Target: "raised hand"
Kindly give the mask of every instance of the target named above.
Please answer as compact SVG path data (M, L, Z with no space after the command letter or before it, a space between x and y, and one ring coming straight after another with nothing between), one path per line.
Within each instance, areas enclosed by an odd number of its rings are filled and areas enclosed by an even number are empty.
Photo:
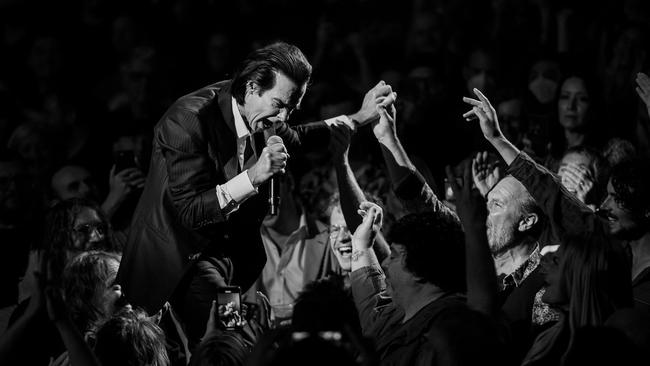
M374 243L374 239L382 224L383 214L381 207L371 202L361 202L358 212L363 218L362 224L358 226L353 235L352 241L353 251L360 250L370 249Z
M561 178L561 183L569 192L574 193L579 200L584 203L588 194L594 186L595 179L590 170L583 166L573 163L569 163L560 167L558 174Z
M118 172L115 171L115 165L113 165L109 174L109 196L117 202L122 202L132 191L144 187L145 181L145 177L141 170L137 168L128 168Z
M636 91L639 96L645 105L650 117L650 77L644 73L637 73L636 82L637 86Z
M501 170L499 166L495 164L489 164L487 151L479 152L472 161L471 167L473 180L476 187L484 198L489 191L501 178Z
M453 175L451 168L447 165L446 170L447 179L450 183L455 198L456 210L466 231L469 227L478 228L485 233L484 228L487 215L487 208L484 200L478 190L472 188L472 171L467 163L464 168L462 183L459 183Z
M379 119L373 123L372 127L375 137L380 141L386 138L395 138L397 134L395 120L396 122L396 110L393 103L387 107L381 105L377 105L377 110L379 115Z
M270 177L279 172L284 174L286 165L289 155L281 137L274 135L267 140L267 146L262 151L256 163L247 171L251 182L254 187L257 187L267 181Z
M488 140L503 137L503 134L500 129L498 121L497 114L495 110L489 101L478 89L474 88L474 92L478 99L479 100L467 97L463 97L464 102L472 106L471 110L463 114L463 117L468 121L478 118L484 137Z
M358 112L357 112L351 116L353 120L355 120L359 127L376 120L379 116L377 105L386 107L395 102L397 95L393 91L390 85L387 84L383 81L381 81L365 94L361 107Z

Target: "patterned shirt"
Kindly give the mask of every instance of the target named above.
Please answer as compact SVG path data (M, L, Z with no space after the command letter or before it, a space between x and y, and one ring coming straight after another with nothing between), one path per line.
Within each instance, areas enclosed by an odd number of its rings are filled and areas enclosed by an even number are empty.
M519 266L516 270L509 274L503 274L499 276L498 281L500 291L504 291L513 287L518 287L539 265L541 261L540 249L539 245L536 245L535 248L527 260Z

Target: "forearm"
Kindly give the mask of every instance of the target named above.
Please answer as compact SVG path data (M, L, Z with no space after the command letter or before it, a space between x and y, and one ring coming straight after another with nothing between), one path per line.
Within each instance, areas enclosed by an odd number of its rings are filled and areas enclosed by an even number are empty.
M397 137L391 137L378 139L380 143L381 149L387 168L392 187L397 197L408 212L436 211L439 207L437 198L424 179L410 160Z
M494 264L489 247L486 234L486 228L484 223L479 223L465 225L466 257L467 300L469 306L488 315L492 315L496 313L497 307L497 282Z
M387 165L392 186L397 197L406 210L410 213L427 212L437 212L447 215L453 216L454 220L459 222L458 218L455 213L441 202L410 160L398 140L394 139L385 142L381 141L382 151Z
M508 167L511 164L519 154L519 149L513 145L510 141L508 141L505 137L501 136L502 137L496 137L488 140L497 151L502 158L505 162Z
M380 298L380 294L385 288L385 276L379 267L364 267L351 271L350 276L351 290L361 325L364 334L368 334L369 330L374 329L380 315L377 309Z
M408 156L399 139L394 136L379 139L378 140L380 144L383 157L385 161L391 182L395 185L403 180L405 176L415 173L417 169Z
M508 169L508 173L521 182L534 199L549 220L555 239L560 240L567 234L580 234L593 231L595 226L603 224L591 209L563 188L558 178L546 168L536 163L526 153L520 153L518 157L514 160Z
M372 248L364 249L353 249L351 257L351 271L353 272L356 270L361 269L367 267L373 267L380 268L380 264L378 259L373 249Z
M109 194L101 205L101 209L109 220L110 220L114 214L119 208L124 200L123 198L118 196L115 194L109 193Z
M356 179L348 161L347 156L342 156L335 161L335 168L340 198L341 208L347 225L350 231L354 232L361 222L361 217L358 215L357 210L360 204L366 200L365 196Z
M382 263L384 259L390 255L390 248L388 243L384 236L381 232L378 232L373 246L374 252L377 258L378 263Z

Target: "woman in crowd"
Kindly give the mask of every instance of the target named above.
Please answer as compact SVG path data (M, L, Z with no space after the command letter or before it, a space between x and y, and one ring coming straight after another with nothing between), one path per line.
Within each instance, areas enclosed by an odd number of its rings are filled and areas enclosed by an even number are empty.
M560 321L539 335L523 361L522 365L558 365L562 363L566 354L571 351L577 331L581 328L603 326L608 317L621 308L632 307L632 294L629 264L622 248L605 239L606 233L599 232L587 238L581 237L573 238L562 245L556 253L549 254L552 258L545 269L548 286L542 300L560 311Z
M98 326L107 319L119 308L122 297L120 285L115 283L115 279L120 261L120 256L114 253L95 251L81 253L72 259L65 268L63 275L63 286L66 304L73 320L78 329L83 333L91 337Z
M550 126L551 135L550 148L550 156L547 157L545 165L556 172L558 160L566 153L567 149L578 146L597 146L595 132L597 121L595 112L597 95L587 78L571 73L561 84L557 104L557 125Z
M560 176L562 185L570 192L574 194L582 203L584 203L594 210L602 199L603 191L603 181L606 174L606 166L599 152L586 146L579 145L569 148L564 154L560 162L557 174Z

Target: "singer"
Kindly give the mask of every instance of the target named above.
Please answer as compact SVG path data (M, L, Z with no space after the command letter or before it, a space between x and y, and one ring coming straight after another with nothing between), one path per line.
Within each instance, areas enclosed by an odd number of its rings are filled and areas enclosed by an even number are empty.
M273 175L283 171L290 156L306 137L329 138L329 126L345 125L352 129L378 118L376 104L389 105L395 97L390 86L381 82L366 93L360 109L356 114L291 127L286 123L293 110L299 106L311 76L312 68L300 49L290 44L279 42L254 51L239 65L231 80L215 83L180 98L166 112L155 127L151 163L144 190L135 213L117 279L130 303L154 314L169 300L185 326L191 348L198 343L204 331L212 300L216 298L217 287L228 285L240 286L243 293L255 281L267 261L258 228L269 209L268 184Z

